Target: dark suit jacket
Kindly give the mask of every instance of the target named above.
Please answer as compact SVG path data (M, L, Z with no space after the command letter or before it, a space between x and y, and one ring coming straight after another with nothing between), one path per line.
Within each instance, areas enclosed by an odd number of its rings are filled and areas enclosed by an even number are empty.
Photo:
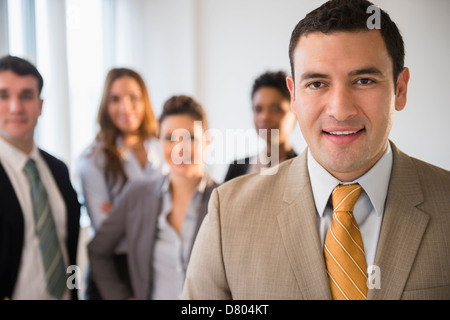
M0 195L1 199L0 212L0 298L2 299L11 297L14 289L21 260L24 235L24 222L23 215L20 204L13 187L7 174L2 165L0 163ZM70 265L75 265L76 261L79 229L80 205L78 201L77 195L71 183L67 166L61 161L40 149L41 154L49 167L66 204L67 214L67 248ZM72 289L72 299L77 300L77 289Z
M229 167L226 175L224 181L225 182L236 177L243 175L247 173L250 165L250 157L247 157L247 158L239 160L235 160ZM288 152L286 160L293 158L297 156L297 153L292 149Z
M149 300L152 284L152 265L158 218L161 212L162 198L162 186L164 181L163 177L156 182L144 180L130 181L117 199L111 213L98 230L94 238L88 246L88 250L92 275L95 282L104 300L121 300L133 297L139 300ZM116 247L125 236L127 243L127 254L129 274L133 292L120 280L115 267L113 258ZM195 235L207 212L209 198L213 189L219 185L209 178L202 197Z

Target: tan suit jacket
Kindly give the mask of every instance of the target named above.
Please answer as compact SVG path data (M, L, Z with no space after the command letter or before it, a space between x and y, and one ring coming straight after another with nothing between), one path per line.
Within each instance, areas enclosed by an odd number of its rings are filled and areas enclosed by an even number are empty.
M195 243L188 268L183 294L183 299L330 299L331 297L319 234L316 211L307 168L307 158L305 152L299 156L280 164L276 175L248 175L231 180L215 190L209 203L208 214L203 222ZM391 143L393 154L393 167L374 265L380 268L380 289L369 289L368 299L450 299L450 172L410 157L400 151Z

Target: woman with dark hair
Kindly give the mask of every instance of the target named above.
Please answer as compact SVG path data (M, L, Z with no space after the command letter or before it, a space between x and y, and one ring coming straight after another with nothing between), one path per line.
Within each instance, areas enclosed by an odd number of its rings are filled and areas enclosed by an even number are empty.
M93 143L84 151L79 160L78 169L85 206L95 232L108 216L116 198L128 181L137 179L156 180L162 175L164 166L161 147L157 137L158 122L154 115L145 83L141 76L135 71L127 68L114 68L109 71L106 78L97 118L99 130ZM116 263L123 277L127 278L126 254L125 241L116 250ZM86 299L100 299L91 281L86 292Z
M148 180L133 181L128 183L114 205L109 218L103 224L88 247L93 277L104 299L174 300L180 298L192 246L200 226L207 212L209 198L214 188L218 186L209 176L204 167L203 156L210 141L206 135L207 127L206 115L201 105L189 96L182 95L170 97L164 105L160 120L160 137L165 161L170 167L170 173L156 182ZM114 268L114 253L117 246L124 237L127 242L127 254L131 283L131 288L126 285Z
M224 180L226 181L244 174L255 173L259 172L264 168L272 166L297 155L290 143L290 135L294 127L296 121L295 116L290 110L290 94L286 84L286 73L282 71L267 71L256 78L253 84L251 95L252 110L255 129L260 137L266 142L266 147L257 155L234 161L229 167ZM279 156L276 163L267 163L267 159L272 158L272 153Z

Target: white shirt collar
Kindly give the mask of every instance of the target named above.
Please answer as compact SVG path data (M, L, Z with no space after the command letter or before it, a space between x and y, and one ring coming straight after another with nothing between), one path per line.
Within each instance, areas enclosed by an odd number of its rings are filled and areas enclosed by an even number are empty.
M367 194L378 217L383 213L391 174L393 159L392 150L389 142L383 155L377 163L366 173L351 183L359 183ZM314 158L308 148L307 153L307 164L315 203L318 214L322 217L332 191L337 184L344 184L334 177L319 164Z
M2 138L0 138L0 157L1 161L5 161L13 168L18 172L22 171L26 163L29 158L38 159L39 155L39 151L35 144L32 149L29 155L25 153L11 144L6 141Z

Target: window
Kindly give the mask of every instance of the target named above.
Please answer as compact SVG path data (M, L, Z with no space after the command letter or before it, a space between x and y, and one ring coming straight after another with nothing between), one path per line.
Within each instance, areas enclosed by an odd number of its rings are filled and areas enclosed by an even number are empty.
M78 184L75 171L77 158L95 137L96 131L96 116L107 67L114 63L114 51L103 48L114 48L114 24L115 0L68 0L64 1L0 0L0 38L1 42L0 51L1 55L10 54L24 58L36 65L44 79L44 87L41 95L44 100L43 113L39 120L35 135L37 145L64 161L69 166L75 187Z
M73 169L77 158L82 151L94 138L96 129L96 115L107 65L112 65L114 58L112 51L102 48L113 48L114 16L115 0L68 0L64 1L0 0L1 18L0 35L1 45L0 49L1 55L10 54L24 58L35 64L43 76L44 84L42 95L44 102L43 113L37 127L35 137L38 145L63 160Z

